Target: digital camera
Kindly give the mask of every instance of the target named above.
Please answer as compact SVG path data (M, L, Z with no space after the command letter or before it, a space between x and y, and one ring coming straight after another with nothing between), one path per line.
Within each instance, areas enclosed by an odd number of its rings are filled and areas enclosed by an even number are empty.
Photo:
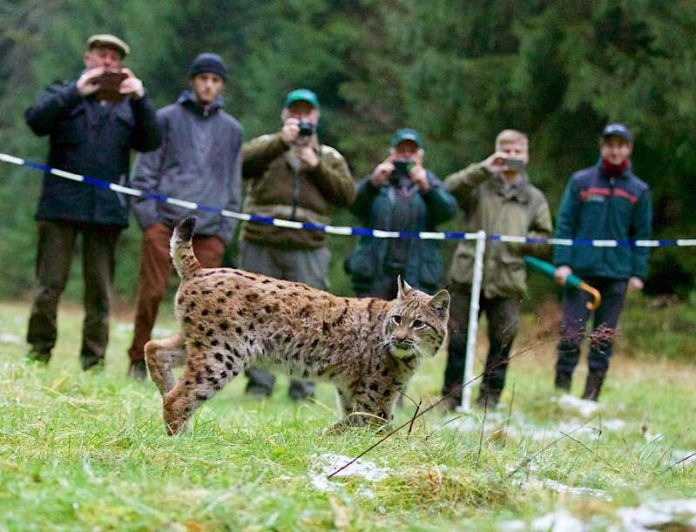
M409 173L414 164L411 160L406 159L404 160L397 160L393 161L394 169L390 176L390 180L391 184L396 186L400 184L402 178L409 179Z

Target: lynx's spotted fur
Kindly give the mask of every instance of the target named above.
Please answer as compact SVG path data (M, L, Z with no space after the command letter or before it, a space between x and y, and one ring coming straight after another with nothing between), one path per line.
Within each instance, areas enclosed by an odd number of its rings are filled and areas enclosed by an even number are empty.
M181 333L168 339L148 342L145 349L150 376L163 395L163 416L169 435L179 432L199 405L210 398L248 365L280 369L295 377L327 379L336 386L346 425L358 425L368 422L383 423L391 420L394 402L423 358L435 355L445 340L450 300L448 292L443 289L433 297L414 289L400 279L398 298L392 301L338 297L300 283L284 281L229 268L202 269L193 253L191 242L195 219L190 217L178 226L172 238L172 254L181 282L176 298L176 311ZM173 365L182 362L186 366L177 383L171 370Z

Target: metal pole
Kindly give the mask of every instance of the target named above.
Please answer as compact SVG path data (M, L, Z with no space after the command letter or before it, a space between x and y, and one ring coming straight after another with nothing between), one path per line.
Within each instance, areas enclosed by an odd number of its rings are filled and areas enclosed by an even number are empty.
M467 337L466 355L461 404L457 410L463 412L471 412L471 385L470 383L474 376L473 372L478 326L480 303L480 295L483 273L483 261L486 244L486 233L478 230L475 251L474 266Z

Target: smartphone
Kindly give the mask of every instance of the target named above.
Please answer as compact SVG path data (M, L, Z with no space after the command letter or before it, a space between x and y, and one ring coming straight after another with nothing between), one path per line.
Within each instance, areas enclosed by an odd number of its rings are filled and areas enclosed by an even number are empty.
M525 167L525 163L523 160L512 158L504 158L503 160L503 164L512 169L522 169Z
M97 99L101 101L109 101L114 102L123 100L125 96L119 93L119 88L121 84L128 76L127 74L120 71L107 71L93 81L101 86L96 93Z

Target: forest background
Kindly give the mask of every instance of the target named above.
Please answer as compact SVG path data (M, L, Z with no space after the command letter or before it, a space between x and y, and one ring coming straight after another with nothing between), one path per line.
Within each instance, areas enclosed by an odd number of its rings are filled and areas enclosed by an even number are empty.
M385 155L389 139L396 127L416 127L426 139L426 165L442 177L490 154L497 131L510 127L526 130L531 140L531 180L547 194L554 214L571 171L593 165L598 155L598 134L608 121L624 121L635 135L634 169L653 189L656 238L696 238L696 138L692 130L696 121L696 8L692 1L448 0L221 0L212 3L189 0L0 1L0 152L43 162L47 152L47 139L34 137L23 121L23 112L49 82L78 77L86 38L93 33L114 33L124 38L133 48L127 64L143 80L158 108L172 102L187 85L186 68L198 52L213 51L224 56L231 74L224 93L227 110L243 124L246 139L279 129L282 100L287 91L304 85L318 92L321 103L320 139L344 153L356 178L369 172ZM36 234L33 217L42 177L38 171L3 164L0 168L0 298L27 298L32 285ZM665 248L653 251L648 291L695 298L696 256L693 248ZM126 302L134 299L141 233L134 222L119 243L116 292ZM333 290L347 294L349 288L340 263L356 242L351 237L331 237ZM79 299L79 261L75 261L67 296ZM355 224L355 220L344 211L334 218L334 224ZM460 217L450 227L462 230ZM445 243L443 250L448 257L452 244Z

